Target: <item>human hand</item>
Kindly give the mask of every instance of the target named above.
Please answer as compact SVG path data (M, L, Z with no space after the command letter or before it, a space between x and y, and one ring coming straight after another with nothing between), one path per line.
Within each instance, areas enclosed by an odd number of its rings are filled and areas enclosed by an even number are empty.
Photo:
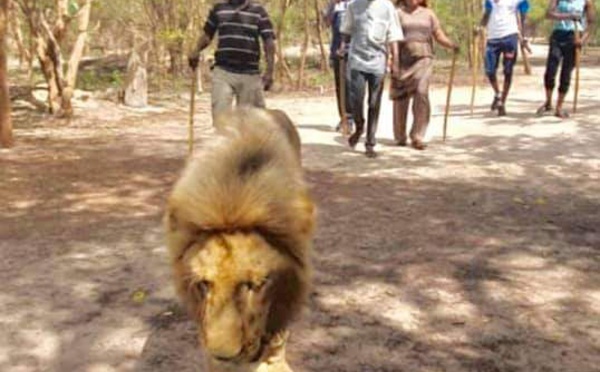
M272 86L274 81L273 74L272 72L267 72L262 76L262 80L263 88L265 91L269 91Z
M479 25L478 25L473 28L473 35L477 36L481 36L482 32L483 32L483 28Z
M398 79L398 81L401 77L401 73L400 69L398 65L394 63L392 63L391 68L391 73L392 79Z
M199 64L200 56L198 52L192 52L188 57L188 63L190 67L192 70L196 70Z

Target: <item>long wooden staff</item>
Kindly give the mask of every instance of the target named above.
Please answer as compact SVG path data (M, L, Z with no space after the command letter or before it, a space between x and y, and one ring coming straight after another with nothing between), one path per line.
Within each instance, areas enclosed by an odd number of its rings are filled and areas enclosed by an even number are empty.
M189 117L188 134L188 156L191 157L193 153L194 143L194 123L195 103L195 99L197 79L197 67L192 70L192 82L191 86L190 107Z
M522 28L521 18L520 14L517 14L517 22L519 29L519 42L520 50L522 55L524 67L524 71L526 75L531 75L532 71L531 68L531 64L529 60L529 56L532 52L530 47L524 43L524 31Z
M477 75L478 71L477 54L479 32L475 30L475 10L476 4L471 0L468 5L469 21L469 29L473 31L470 35L469 39L470 43L470 48L472 48L471 58L472 76L472 88L470 106L470 115L472 116L474 113L474 105L476 93L477 85Z
M447 133L447 125L450 108L452 89L455 73L456 67L456 63L458 54L459 53L455 52L453 53L452 64L450 73L450 77L448 83L447 95L445 111L443 131L443 141L446 141Z
M573 113L577 113L578 98L579 94L580 78L580 69L581 51L581 47L575 47L575 70L576 68L575 79L574 96L573 105ZM581 43L581 33L578 27L577 22L575 22L575 39L576 43Z
M472 62L472 89L470 107L470 113L472 117L474 110L474 106L478 81L479 58L478 54L479 48L478 41L479 35L478 33L474 35L473 45Z
M346 58L343 56L339 56L339 79L340 109L341 127L342 133L345 137L349 134L349 130L346 108L347 103L346 100Z

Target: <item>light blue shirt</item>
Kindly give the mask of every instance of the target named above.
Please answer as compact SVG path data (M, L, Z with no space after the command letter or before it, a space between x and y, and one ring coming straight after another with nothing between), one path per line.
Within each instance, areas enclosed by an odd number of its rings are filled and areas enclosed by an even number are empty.
M582 21L577 23L578 31L585 31L585 19L584 15L586 0L558 0L556 11L560 13L569 14L580 14ZM574 31L576 22L569 20L556 20L554 23L554 30L569 31Z
M353 0L348 6L341 28L342 33L351 36L351 42L348 61L349 69L380 75L385 75L387 60L387 44L403 40L403 34L395 7L390 0Z

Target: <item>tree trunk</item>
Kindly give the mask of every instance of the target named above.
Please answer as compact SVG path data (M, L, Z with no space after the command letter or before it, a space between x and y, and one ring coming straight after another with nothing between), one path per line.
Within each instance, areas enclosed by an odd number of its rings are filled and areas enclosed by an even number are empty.
M77 22L78 26L78 34L69 59L66 81L68 86L73 90L76 85L77 75L79 66L86 44L86 42L90 17L92 0L86 0L82 8L80 9Z
M304 33L302 47L301 51L300 64L297 77L296 85L296 89L301 89L303 85L304 75L306 65L307 53L310 36L309 10L309 5L308 1L304 1L303 13L304 19Z
M124 102L126 106L141 108L147 106L147 98L148 100L147 91L147 72L139 56L135 50L133 50L130 57L127 68L127 77L125 83L125 90Z
M6 47L5 38L7 30L8 0L0 0L0 147L12 147L13 143L12 130L12 125L10 101L8 88L7 75Z
M320 7L319 0L314 0L315 11L316 19L316 23L318 39L319 48L321 55L320 67L321 71L325 72L329 72L329 66L327 53L324 44L323 40L322 19L320 11Z
M8 22L13 39L17 47L19 55L19 65L22 70L25 70L25 65L30 66L31 64L31 56L28 50L25 46L21 25L21 21L17 13L16 6L12 0L8 0L9 7L8 14Z
M277 26L276 33L276 40L277 44L276 53L276 70L282 78L285 77L289 82L293 81L292 75L290 70L286 63L283 50L282 35L285 24L285 16L289 7L289 0L281 0L281 7L280 18Z

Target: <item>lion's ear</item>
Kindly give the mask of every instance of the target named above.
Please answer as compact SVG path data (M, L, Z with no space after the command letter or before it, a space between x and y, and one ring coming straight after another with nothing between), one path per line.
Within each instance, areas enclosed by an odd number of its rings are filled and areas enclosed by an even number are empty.
M177 261L181 259L185 253L186 249L190 246L190 243L194 240L195 232L186 225L178 216L176 208L169 206L163 220L166 232L167 243L172 261Z
M310 196L305 192L299 199L299 214L297 218L298 229L301 234L307 238L310 238L313 234L316 222L316 217L317 213L316 208Z

